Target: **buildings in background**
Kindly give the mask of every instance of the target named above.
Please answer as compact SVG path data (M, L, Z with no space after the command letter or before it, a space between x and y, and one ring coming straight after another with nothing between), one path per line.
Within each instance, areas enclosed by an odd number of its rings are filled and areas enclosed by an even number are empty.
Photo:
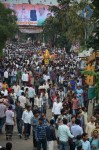
M57 5L57 3L58 5L57 0L0 0L0 2L4 3L8 3L19 4L24 4L22 3L31 4L38 4L51 5Z

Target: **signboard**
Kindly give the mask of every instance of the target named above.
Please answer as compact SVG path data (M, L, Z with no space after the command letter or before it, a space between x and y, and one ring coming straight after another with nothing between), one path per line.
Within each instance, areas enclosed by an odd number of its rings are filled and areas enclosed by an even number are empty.
M19 28L20 32L25 33L31 33L29 34L34 33L40 33L44 30L41 29L37 30L39 29L31 29L23 28L25 29L20 29Z
M82 11L82 17L86 19L90 19L93 13L93 11L89 5L85 7Z
M25 4L6 4L7 7L15 11L17 18L17 24L20 25L29 25L38 26L42 26L44 22L46 19L47 18L50 16L52 16L52 13L48 10L49 6L45 5L41 5L37 4L39 5Z

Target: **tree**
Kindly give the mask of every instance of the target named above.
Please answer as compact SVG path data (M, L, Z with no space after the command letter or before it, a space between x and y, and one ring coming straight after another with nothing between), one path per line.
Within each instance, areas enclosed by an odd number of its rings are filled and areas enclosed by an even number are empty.
M82 15L82 10L84 10L88 4L91 8L93 8L93 5L91 4L86 3L88 2L86 0L85 2L81 1L80 3L76 0L75 1L67 0L58 0L59 5L57 6L51 6L50 9L52 13L53 11L54 17L53 15L53 19L57 18L58 22L57 27L58 25L59 30L57 30L58 32L58 36L64 35L64 33L68 42L73 44L78 41L80 44L80 45L84 46L86 42L86 40L85 36L86 32L85 32L92 24L92 20L90 19L85 19ZM87 38L89 37L91 30L90 33L88 29L87 34ZM47 27L45 23L45 28L48 28L48 24L47 23ZM54 31L54 28L51 29ZM53 33L54 35L54 32Z
M52 47L55 46L56 40L59 33L60 28L59 30L60 25L59 20L57 18L50 16L52 17L50 17L46 20L44 24L43 31L45 39L46 42L50 41Z
M99 0L94 0L93 4L94 8L92 20L94 25L93 31L90 36L88 40L87 41L87 45L88 47L92 47L96 50L98 50L99 48Z
M0 55L1 57L3 53L2 49L3 49L8 38L13 38L13 37L15 34L17 30L17 28L16 19L17 19L14 11L10 9L5 7L1 2L0 4Z

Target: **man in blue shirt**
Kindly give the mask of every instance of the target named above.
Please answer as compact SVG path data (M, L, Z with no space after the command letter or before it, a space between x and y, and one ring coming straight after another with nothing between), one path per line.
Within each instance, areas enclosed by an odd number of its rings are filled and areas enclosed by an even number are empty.
M55 127L53 126L54 124L54 120L52 118L50 121L50 126L47 127L47 136L48 146L48 150L54 150L54 142L56 139L55 131Z
M76 81L75 82L74 77L70 82L71 87L73 91L75 91Z
M39 118L39 124L36 128L35 135L37 143L37 150L41 150L41 147L44 149L42 150L47 150L47 145L46 132L46 127L43 123L43 118ZM42 145L42 146L41 146L41 145Z

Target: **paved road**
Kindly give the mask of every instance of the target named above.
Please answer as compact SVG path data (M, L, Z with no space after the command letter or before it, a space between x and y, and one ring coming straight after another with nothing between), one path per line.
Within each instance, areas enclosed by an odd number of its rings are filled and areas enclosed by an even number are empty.
M13 148L12 150L35 150L33 148L32 135L31 136L29 140L24 140L24 137L23 139L19 139L18 135L17 134L17 130L15 126L14 133L12 140ZM0 145L5 146L7 141L6 140L5 134L1 135L0 136ZM52 114L50 109L48 109L47 112L47 118L50 119L51 118L51 114ZM57 145L55 141L55 146L54 150L57 150Z

